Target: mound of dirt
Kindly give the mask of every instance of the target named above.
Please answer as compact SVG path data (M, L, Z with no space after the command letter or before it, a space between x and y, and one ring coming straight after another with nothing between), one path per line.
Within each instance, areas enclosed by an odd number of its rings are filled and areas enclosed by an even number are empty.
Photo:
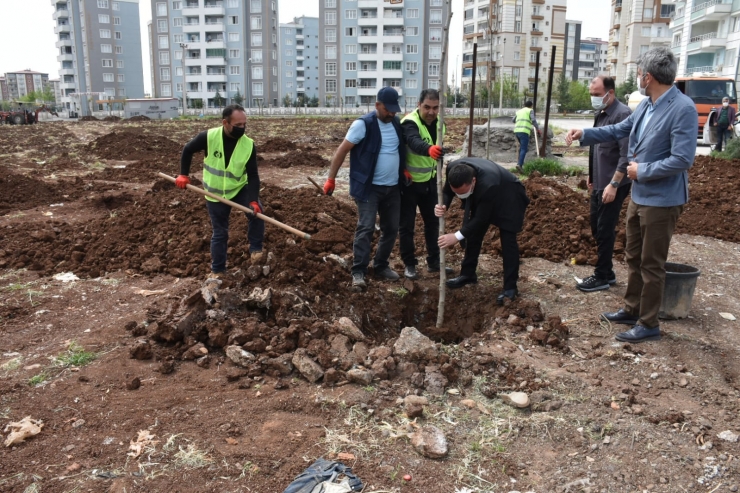
M125 120L128 122L148 122L152 120L148 117L144 115L136 115L138 116L131 117Z
M265 143L255 143L256 147L259 153L267 153L282 152L293 151L297 149L297 145L292 142L285 139L279 138L268 139Z
M272 166L280 168L288 168L296 166L317 167L326 167L330 165L330 161L312 152L305 152L297 151L288 153L280 157L260 160L259 166Z
M83 180L78 177L71 181L59 181L53 184L21 174L6 173L5 175L0 175L0 215L6 214L11 211L25 210L40 206L49 206L55 203L61 203L76 199L85 194Z
M163 136L149 133L137 128L125 128L119 130L115 130L96 139L87 145L87 152L95 154L101 159L126 160L165 159L178 160L183 146Z
M86 122L87 121L99 121L99 119L97 117L89 115L87 115L79 118L78 121Z
M103 118L102 117L102 121L116 122L121 120L121 118L117 116L113 115L110 115Z

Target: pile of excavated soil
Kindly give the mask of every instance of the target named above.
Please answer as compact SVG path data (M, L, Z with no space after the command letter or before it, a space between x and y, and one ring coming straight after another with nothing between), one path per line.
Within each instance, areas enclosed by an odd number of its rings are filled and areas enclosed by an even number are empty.
M97 117L88 115L87 116L83 116L78 119L78 121L82 122L93 121L99 121L99 119Z
M150 118L144 115L136 115L138 116L131 117L126 119L126 122L150 122L151 120Z
M87 145L87 152L95 154L102 159L125 160L138 160L164 158L178 159L183 146L163 136L149 133L138 128L125 128L115 130L96 139Z
M280 152L295 151L297 148L296 144L288 140L281 138L272 138L263 143L256 142L255 145L259 153L267 153Z
M117 122L121 120L121 118L117 116L113 115L110 115L103 118L102 117L102 121Z
M78 177L72 181L59 180L55 182L47 182L24 175L11 173L0 174L0 216L13 211L21 211L40 206L49 206L53 204L67 202L83 197L87 191L84 181ZM96 191L114 188L116 185L104 185L96 187Z
M326 167L330 165L330 161L312 152L307 152L295 151L293 152L289 152L282 156L275 158L260 160L259 165L261 167L271 167L288 168L296 166L315 167Z

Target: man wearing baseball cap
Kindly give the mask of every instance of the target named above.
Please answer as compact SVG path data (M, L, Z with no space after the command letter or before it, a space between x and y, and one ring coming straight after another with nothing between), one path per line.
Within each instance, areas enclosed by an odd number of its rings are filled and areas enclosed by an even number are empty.
M349 191L357 206L358 217L353 246L352 285L355 290L361 291L367 287L366 280L376 219L378 214L381 234L373 261L375 278L394 281L401 277L389 267L389 258L398 234L400 215L400 194L399 181L403 179L406 159L406 147L403 143L400 122L396 115L400 110L397 91L391 87L383 87L378 93L374 111L367 114L354 121L332 159L329 174L324 186L324 194L331 195L335 188L335 178L348 153L350 154Z

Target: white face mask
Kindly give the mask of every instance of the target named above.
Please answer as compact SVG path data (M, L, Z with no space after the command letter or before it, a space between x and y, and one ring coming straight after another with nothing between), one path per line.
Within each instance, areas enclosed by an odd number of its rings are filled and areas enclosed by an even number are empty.
M607 105L607 101L609 94L610 93L606 93L603 97L591 96L591 103L593 108L598 111L604 109Z
M474 189L475 183L474 181L468 192L461 194L456 193L457 197L461 199L465 199L472 195Z
M641 83L644 81L645 74L640 79L640 83L638 83L639 88L639 92L642 96L646 96L646 87L643 87Z
M724 102L722 103L723 107L728 107L729 105L729 103L728 102Z

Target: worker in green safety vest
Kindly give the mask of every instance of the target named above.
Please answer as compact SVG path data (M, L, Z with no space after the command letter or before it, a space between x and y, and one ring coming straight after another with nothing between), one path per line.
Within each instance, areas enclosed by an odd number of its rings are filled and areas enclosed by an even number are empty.
M514 132L516 137L519 142L520 146L517 165L517 170L521 173L523 170L523 165L526 154L528 150L531 133L534 127L541 136L541 131L535 118L532 101L527 100L523 109L518 110L512 120L515 124Z
M405 176L406 184L401 190L399 237L400 254L405 266L404 274L406 278L417 279L419 275L416 269L417 262L415 254L414 232L417 206L424 222L425 243L427 250L427 271L433 273L440 271L440 251L437 241L439 234L439 220L434 214L434 207L437 203L437 193L436 180L437 160L443 157L443 149L439 146L437 133L440 102L439 90L425 89L420 94L417 109L403 118L401 123L407 147Z
M181 158L181 169L176 181L176 187L184 189L190 182L189 175L193 154L204 151L203 178L203 189L239 204L250 208L256 213L262 213L263 207L259 200L260 179L258 174L256 149L253 140L245 135L246 115L243 106L233 104L223 109L222 116L222 125L200 133L184 147ZM231 206L206 196L206 203L213 230L211 242L211 277L220 277L226 270L227 251ZM263 242L265 225L263 220L247 213L249 249L253 265L262 259Z

